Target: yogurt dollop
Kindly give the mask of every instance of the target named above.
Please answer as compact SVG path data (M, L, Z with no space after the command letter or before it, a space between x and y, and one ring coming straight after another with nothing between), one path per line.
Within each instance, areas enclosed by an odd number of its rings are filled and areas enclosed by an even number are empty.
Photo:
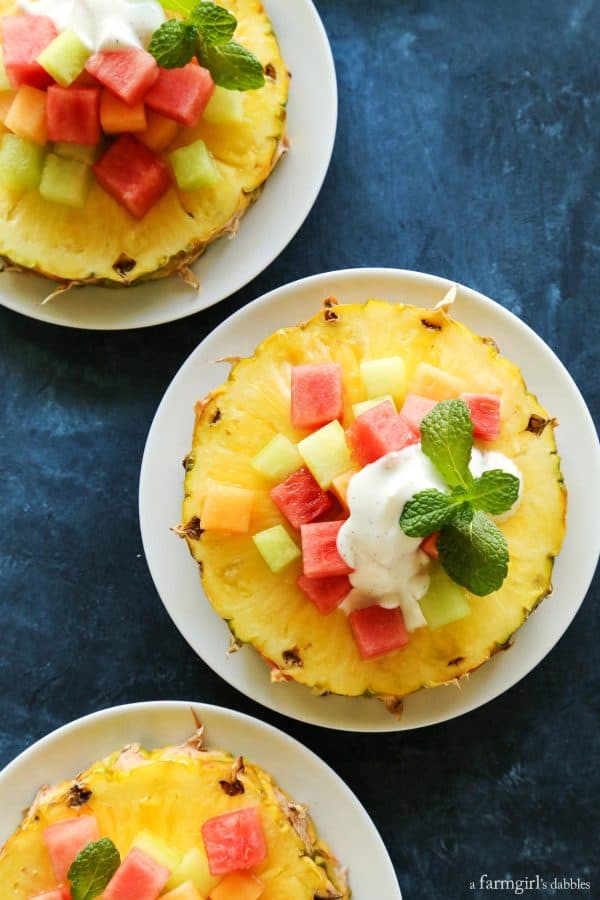
M405 504L418 492L432 488L447 492L447 486L418 443L389 454L362 469L350 481L347 497L350 515L339 531L337 543L339 553L354 572L349 576L353 589L341 607L347 612L376 603L387 608L401 607L407 630L411 631L426 624L418 602L428 590L430 558L420 549L421 538L408 537L400 527L399 520ZM516 465L507 457L496 451L482 452L473 447L470 469L475 478L491 469L500 469L519 478L522 487L522 477ZM521 490L517 502L502 518L512 513L520 499Z
M59 32L69 29L75 32L84 45L92 51L101 50L115 50L131 48L146 48L154 31L165 21L166 17L162 6L155 0L107 0L106 4L99 0L18 0L18 5L23 12L32 15L45 15L53 21Z

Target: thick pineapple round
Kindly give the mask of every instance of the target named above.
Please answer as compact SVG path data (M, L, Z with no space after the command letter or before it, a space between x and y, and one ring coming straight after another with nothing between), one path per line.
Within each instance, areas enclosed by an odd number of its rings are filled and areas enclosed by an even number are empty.
M226 233L235 233L242 216L255 199L283 152L289 77L273 29L260 0L218 0L239 19L235 38L255 53L266 69L265 87L244 94L244 118L241 123L217 125L201 121L195 129L185 129L173 146L187 145L201 137L214 157L221 177L216 186L195 192L180 192L172 187L142 220L135 220L94 181L85 206L75 209L45 200L36 189L17 194L0 185L0 256L14 266L34 271L64 283L104 283L110 286L127 286L144 279L162 278L178 271L183 272L216 239ZM15 0L0 0L0 16L16 12Z
M148 832L180 857L192 848L199 850L205 863L196 867L194 879L202 896L207 898L222 878L210 875L201 835L201 825L212 817L244 807L258 805L268 849L267 859L252 871L264 886L262 900L307 900L350 897L345 874L318 835L304 807L292 802L279 788L270 775L258 766L222 752L203 749L201 731L183 745L148 751L132 745L95 764L72 780L41 790L19 828L0 852L0 883L3 887L3 895L15 900L24 900L55 887L53 872L42 834L47 826L64 819L93 814L96 818L101 836L112 839L123 858L140 832Z
M370 693L388 699L452 681L476 669L505 645L551 588L551 572L564 535L566 498L554 436L554 422L527 389L518 368L500 355L492 340L479 337L452 318L446 308L431 310L370 300L366 305L328 307L307 323L275 333L258 348L253 357L236 363L227 381L198 406L192 450L186 464L183 532L201 569L203 585L210 602L239 642L252 644L276 669L276 677L298 681L318 692L355 696ZM501 525L510 553L509 574L500 590L481 598L465 592L471 606L471 615L438 629L417 628L404 649L369 661L361 659L346 614L339 609L323 617L295 583L302 567L299 560L273 575L252 542L252 534L285 521L268 495L272 484L251 468L251 460L279 432L296 442L307 433L293 430L290 420L290 370L295 364L335 362L342 367L344 395L343 427L353 423L352 404L365 399L359 368L361 361L399 355L405 360L408 382L422 360L456 377L462 391L502 394L501 438L484 446L514 459L523 476L523 497L515 513ZM249 534L234 535L198 528L208 478L234 483L257 492Z

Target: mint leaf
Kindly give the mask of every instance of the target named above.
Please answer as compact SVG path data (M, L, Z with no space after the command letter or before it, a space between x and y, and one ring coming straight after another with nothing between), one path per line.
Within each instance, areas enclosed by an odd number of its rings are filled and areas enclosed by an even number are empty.
M237 26L237 18L223 7L211 2L201 2L196 4L190 16L192 23L199 28L203 42L207 45L215 45L226 44L230 42Z
M437 404L424 418L420 425L422 449L450 487L461 486L465 488L469 487L473 480L468 468L473 444L473 426L468 405L462 400L448 400Z
M477 510L470 523L458 522L443 528L438 539L439 560L452 579L468 589L472 593L482 597L501 588L508 571L508 549L503 533L484 512Z
M168 69L184 67L194 56L196 51L197 31L196 27L188 22L175 19L169 19L160 26L153 34L147 51L153 56L161 67Z
M478 478L474 482L470 489L468 498L477 509L483 510L493 515L498 515L510 509L518 499L520 487L520 482L518 478L499 469L493 469L485 472Z
M435 489L428 489L417 493L404 506L400 520L401 529L410 537L425 537L434 532L440 530L443 526L451 523L465 500L465 493L463 489L459 488L447 495Z
M119 866L121 861L119 853L113 842L108 838L102 838L88 844L77 856L70 867L67 876L71 886L71 894L72 900L93 900L101 895Z
M226 89L243 91L263 88L265 81L263 67L261 63L253 53L235 41L217 45L208 45L200 39L199 44L199 59L202 65L209 69L216 84Z
M176 12L184 16L189 16L197 4L197 0L160 0L161 5L166 9Z

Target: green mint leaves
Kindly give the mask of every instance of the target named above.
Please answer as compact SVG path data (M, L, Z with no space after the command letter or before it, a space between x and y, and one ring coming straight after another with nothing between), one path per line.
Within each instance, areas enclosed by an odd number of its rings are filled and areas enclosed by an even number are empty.
M194 57L210 71L215 84L227 89L244 91L258 89L264 86L265 80L263 67L259 60L251 51L232 39L237 25L237 19L227 10L215 3L195 0L160 0L163 6L184 16L184 19L170 19L163 23L152 36L148 49L162 68L182 68Z
M422 449L450 487L449 493L431 489L420 492L405 504L400 520L400 527L410 537L424 537L439 531L438 548L440 562L451 577L474 594L483 596L500 588L508 572L508 549L502 532L489 517L509 510L518 499L520 486L518 478L499 469L488 470L475 479L469 470L473 441L473 426L467 404L461 400L449 400L436 405L421 423Z
M121 861L119 853L113 842L107 837L90 843L76 856L68 871L72 900L94 900L101 895L119 866Z

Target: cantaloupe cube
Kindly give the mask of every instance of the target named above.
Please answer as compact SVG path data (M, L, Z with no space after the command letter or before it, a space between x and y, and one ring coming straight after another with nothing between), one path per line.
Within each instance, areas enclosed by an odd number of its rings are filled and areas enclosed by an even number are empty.
M213 94L204 112L203 117L204 121L214 125L231 124L237 124L243 121L244 117L244 97L243 92L239 91L231 90L216 86Z
M396 406L393 397L388 394L353 404L352 408L355 418L372 408L384 402L389 401L396 410Z
M74 31L67 29L56 36L37 58L37 61L47 73L48 72L59 85L66 87L72 84L82 72L88 59L91 55L91 51L85 46Z
M136 133L136 137L148 147L156 152L160 152L166 149L170 145L181 130L181 125L177 122L158 113L148 108L146 110L146 120L147 124L145 130L140 132Z
M360 369L362 380L369 398L375 398L386 395L390 395L397 401L403 398L406 391L406 373L404 361L400 355L365 361L360 364Z
M264 886L261 881L252 875L241 872L234 872L225 876L216 888L211 891L210 900L258 900L264 894Z
M279 433L253 458L251 465L253 469L268 478L277 481L282 481L302 466L302 460L295 444L284 435Z
M7 188L17 190L37 187L41 180L44 157L44 151L39 145L13 134L8 133L3 135L0 145L0 182Z
M352 462L344 431L338 420L334 420L299 442L298 451L313 476L323 490L329 489L334 478L351 468Z
M9 111L14 99L17 93L13 91L6 92L0 93L0 123L4 125L6 117Z
M192 881L187 881L165 894L161 894L161 900L204 900L204 899L197 888Z
M83 163L76 160L66 159L50 152L46 157L39 187L40 194L47 200L74 208L80 208L84 206L88 196L92 180L91 169Z
M300 556L301 552L284 527L280 524L256 533L252 538L259 552L272 572L276 573L280 571Z
M359 471L357 468L352 468L333 479L331 488L339 500L343 507L347 510L349 509L347 499L348 490L351 478Z
M254 501L254 492L240 486L208 479L207 484L207 489L201 515L201 529L224 531L238 533L245 533L249 531L252 509Z
M408 393L415 394L438 401L459 397L464 385L460 379L445 371L426 362L422 362L418 364L408 389Z
M143 101L131 107L125 103L109 90L105 88L101 91L100 102L100 121L102 129L106 134L116 134L126 132L140 132L146 130L146 116L145 107Z
M46 115L46 92L27 85L22 85L17 92L5 118L4 124L6 128L18 135L42 146L46 144L47 140Z

